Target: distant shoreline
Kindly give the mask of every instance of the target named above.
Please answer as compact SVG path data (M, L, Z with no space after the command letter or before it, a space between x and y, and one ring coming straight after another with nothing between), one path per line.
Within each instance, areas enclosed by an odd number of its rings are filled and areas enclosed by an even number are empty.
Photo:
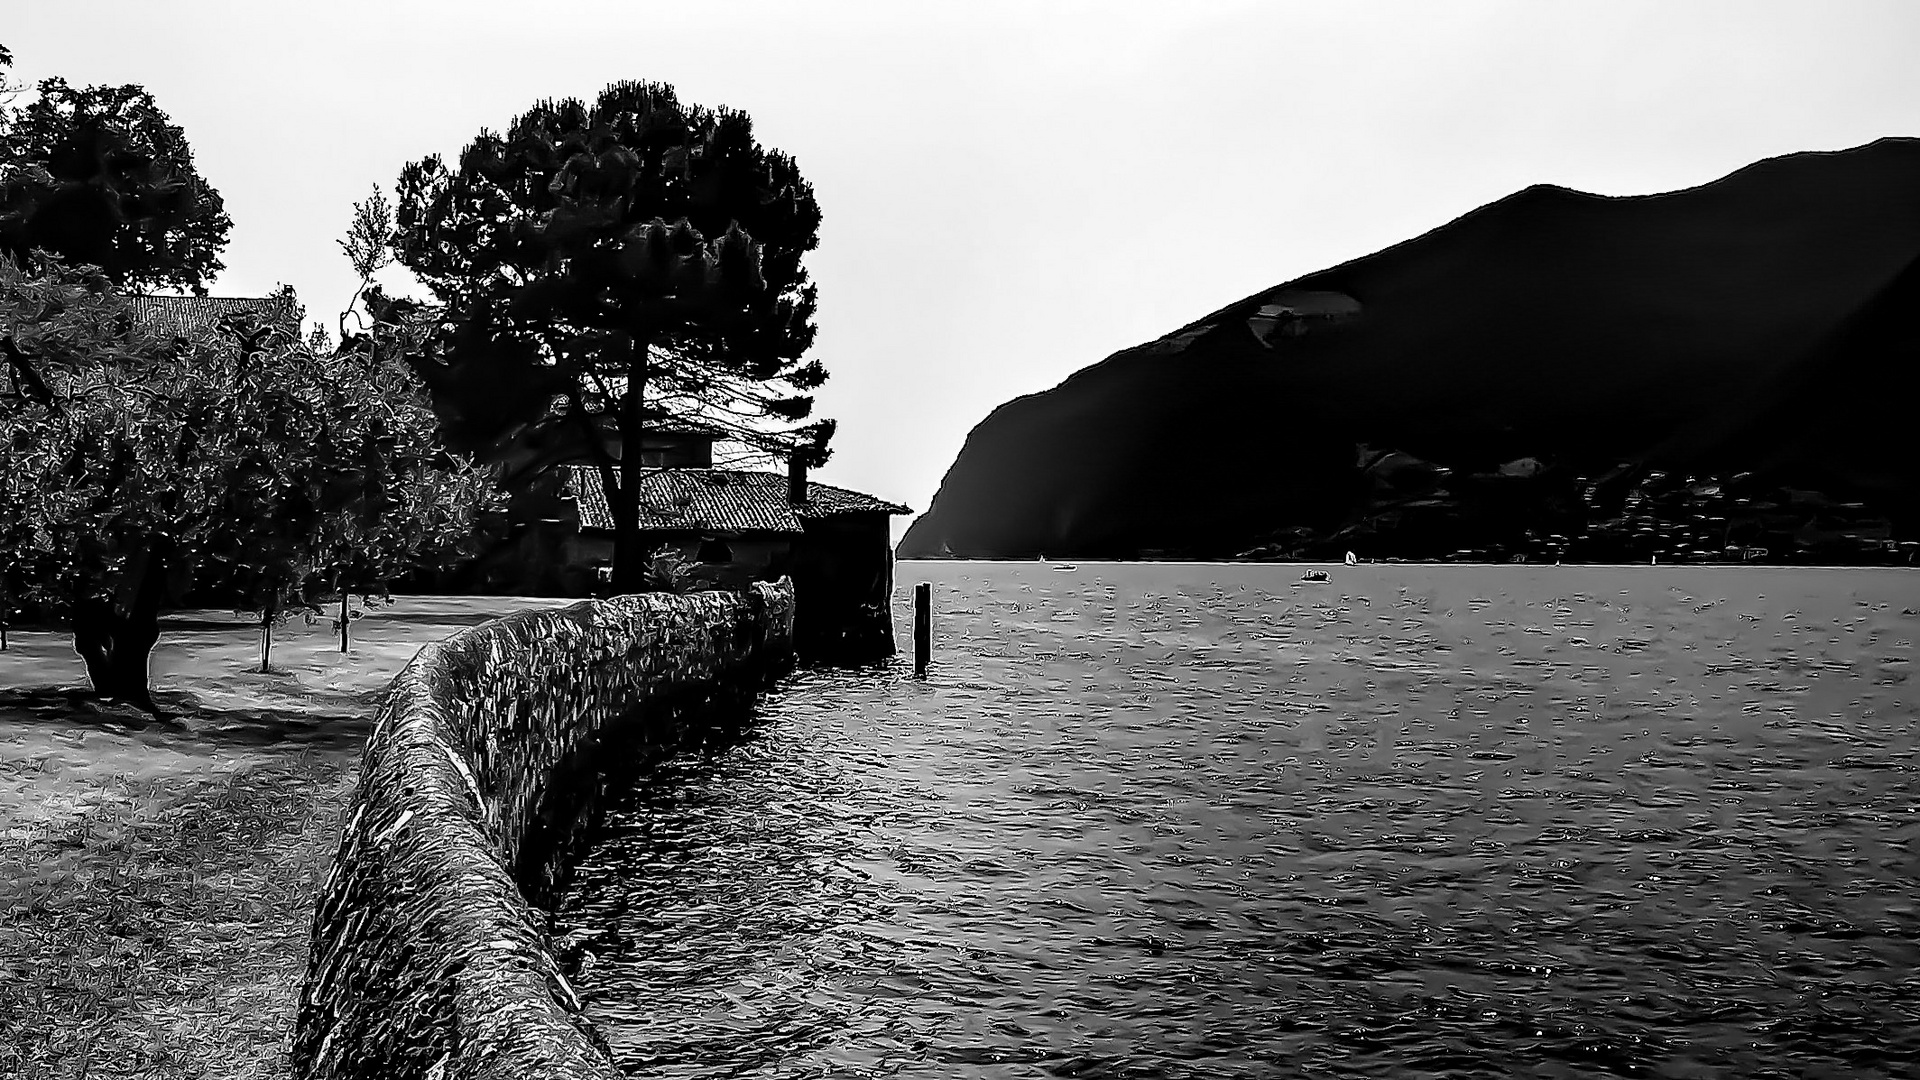
M1526 562L1522 563L1427 560L1365 560L1351 565L1340 561L1218 560L1194 559L1136 559L1082 558L1040 560L1024 558L896 557L896 563L985 563L1045 566L1084 565L1201 565L1267 567L1346 568L1364 566L1491 567L1516 568L1601 568L1661 570L1675 568L1824 569L1920 570L1920 565L1872 563L1834 564L1759 562L1701 561L1663 563Z

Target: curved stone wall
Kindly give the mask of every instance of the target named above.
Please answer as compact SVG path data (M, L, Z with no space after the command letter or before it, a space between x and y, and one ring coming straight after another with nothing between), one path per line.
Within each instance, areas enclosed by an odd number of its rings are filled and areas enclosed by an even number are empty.
M612 1080L620 1075L547 944L548 916L539 905L563 873L567 843L589 800L581 790L638 741L669 734L695 707L751 695L790 663L794 606L790 582L740 592L630 596L517 615L476 626L424 648L395 679L364 750L361 771L333 867L318 900L293 1049L296 1074L315 1080L468 1080Z

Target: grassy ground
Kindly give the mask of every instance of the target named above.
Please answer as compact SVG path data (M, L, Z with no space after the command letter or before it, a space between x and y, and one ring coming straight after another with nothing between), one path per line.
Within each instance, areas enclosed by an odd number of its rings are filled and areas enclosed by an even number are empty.
M354 781L359 748L382 688L422 644L501 613L556 602L491 598L403 598L356 623L351 651L343 656L327 626L295 623L278 631L269 673L259 674L258 628L220 612L192 612L166 619L151 670L165 721L83 700L84 670L61 633L15 632L0 659L0 1078L278 1077L286 1075L286 1046L305 960L313 896L331 861L342 806Z

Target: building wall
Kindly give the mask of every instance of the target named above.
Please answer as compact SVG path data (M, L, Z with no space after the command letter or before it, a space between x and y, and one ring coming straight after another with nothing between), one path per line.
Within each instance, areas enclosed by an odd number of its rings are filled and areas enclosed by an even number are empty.
M791 570L796 596L795 651L803 659L834 663L856 663L885 659L896 652L892 629L893 558L888 515L876 512L807 521L805 535L795 547Z
M540 908L556 897L609 759L633 758L632 744L672 745L683 729L705 722L715 701L743 704L790 662L794 593L782 583L757 585L751 592L632 596L521 614L475 626L424 648L396 678L367 741L338 851L318 899L293 1044L294 1074L306 1080L388 1080L392 1078L618 1080L620 1073L546 942L548 917Z
M740 587L757 580L770 580L787 574L795 538L777 535L759 535L721 538L731 558L726 563L710 563L700 560L707 538L699 534L685 533L656 536L661 546L656 550L675 553L696 566L696 577L709 583ZM573 595L592 595L605 589L598 583L595 568L612 566L615 542L611 533L597 532L570 534L559 555L562 565L553 573L577 587Z
M723 567L730 573L751 580L784 571L794 544L794 538L782 536L744 536L717 538L717 542L725 544L729 558L723 563L705 563L717 570ZM690 562L703 563L701 556L707 541L699 535L673 535L661 549L674 551Z
M713 438L704 436L646 435L640 441L640 460L642 465L650 467L711 468Z
M575 532L569 535L562 546L561 557L566 569L562 572L578 581L578 595L590 595L595 580L594 569L601 567L611 567L614 556L614 539L612 534Z
M662 535L665 548L696 564L695 580L712 586L741 587L752 581L791 576L797 594L796 649L803 660L858 663L887 658L896 652L892 626L893 559L888 514L873 512L810 520L799 538L775 534L725 538L732 557L727 564L700 564L702 536L692 532ZM614 539L609 532L577 532L563 522L548 530L531 526L499 573L514 583L512 591L535 595L578 596L611 595L595 569L613 565Z
M839 515L807 522L802 537L766 536L726 538L733 558L727 565L700 564L695 577L710 584L740 588L751 581L791 576L796 596L795 650L803 660L852 664L887 658L896 652L892 626L893 557L888 516L881 513ZM580 582L579 596L604 593L589 567L612 565L614 539L607 533L576 534L566 545L565 558ZM667 534L664 547L697 564L702 537L697 534Z

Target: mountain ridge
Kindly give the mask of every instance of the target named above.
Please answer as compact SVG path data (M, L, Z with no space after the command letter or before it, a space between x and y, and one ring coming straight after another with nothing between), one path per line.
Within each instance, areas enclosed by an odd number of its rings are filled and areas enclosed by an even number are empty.
M1771 157L1681 191L1615 197L1535 184L1390 247L1278 284L1075 372L1055 387L1001 404L972 431L927 512L910 527L900 553L1125 555L1166 547L1213 558L1279 527L1332 527L1365 507L1352 449L1364 441L1473 470L1533 453L1592 470L1607 460L1726 465L1724 453L1687 432L1739 428L1778 382L1920 258L1920 139L1886 138L1857 148ZM1266 483L1250 475L1237 485L1196 477L1224 462L1268 465ZM1117 492L1153 487L1152 504Z
M1797 162L1870 151L1885 144L1920 144L1920 137L1885 136L1859 146L1830 150L1810 150L1772 156L1748 163L1720 176L1690 186L1663 191L1612 195L1546 182L1531 184L1496 200L1469 209L1425 231L1382 248L1306 274L1232 302L1136 348L1175 337L1196 327L1227 317L1262 297L1321 275L1332 274L1357 264L1389 254L1508 203L1550 196L1570 196L1576 199L1603 202L1630 202L1671 197L1714 188L1756 171L1763 171L1777 164Z

